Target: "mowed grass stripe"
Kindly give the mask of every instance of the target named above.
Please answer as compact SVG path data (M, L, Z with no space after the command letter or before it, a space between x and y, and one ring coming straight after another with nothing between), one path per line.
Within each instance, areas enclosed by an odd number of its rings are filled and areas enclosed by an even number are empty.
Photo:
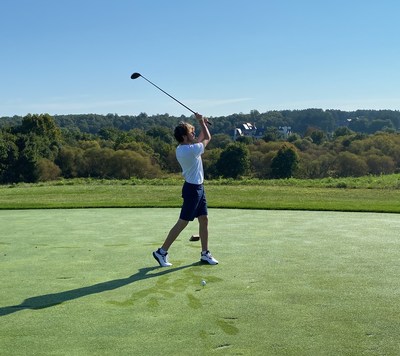
M291 186L239 185L206 185L206 192L209 206L216 208L267 209L318 210L376 212L400 212L400 189L352 189L305 187ZM10 187L4 186L0 188L0 209L66 208L132 207L179 207L181 203L181 185L140 185L80 184L76 185L55 186L47 185L41 186L37 185Z

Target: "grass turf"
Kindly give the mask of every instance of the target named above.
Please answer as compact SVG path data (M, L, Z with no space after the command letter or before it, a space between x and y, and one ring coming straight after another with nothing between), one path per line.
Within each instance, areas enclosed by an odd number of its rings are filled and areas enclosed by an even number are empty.
M191 223L170 250L172 268L157 268L150 252L159 246L177 217L178 209L72 209L68 210L30 210L0 211L1 234L0 239L0 355L122 355L131 354L154 355L200 355L212 352L223 355L394 355L400 353L399 334L400 304L399 297L400 249L398 235L400 221L397 214L286 211L230 210L210 209L210 243L212 252L221 263L217 266L198 265L200 242L189 242L189 236L197 231L197 223ZM201 279L208 281L205 287L200 286Z
M359 211L400 213L400 189L371 189L365 188L349 189L318 187L290 186L246 185L224 185L206 184L206 191L209 207L216 208L268 209L303 210ZM181 183L173 185L133 185L107 184L99 182L90 184L62 185L44 185L0 186L0 209L64 208L133 207L180 207L182 202L181 195Z

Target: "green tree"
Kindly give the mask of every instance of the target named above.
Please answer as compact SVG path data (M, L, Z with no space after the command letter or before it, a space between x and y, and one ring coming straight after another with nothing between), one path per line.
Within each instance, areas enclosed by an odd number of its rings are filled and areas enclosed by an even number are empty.
M320 145L325 141L326 137L324 131L317 129L312 129L308 136L311 138L313 143L317 145Z
M60 130L51 116L47 114L33 115L29 114L23 118L21 126L20 131L25 134L29 133L33 133L40 136L46 136L53 140L56 140L60 138Z
M117 138L121 131L113 127L106 127L108 128L103 128L99 131L98 135L101 139L105 140L116 141Z
M46 159L53 162L57 156L61 143L61 134L60 130L55 123L52 117L48 114L34 115L29 115L24 117L20 126L13 128L13 131L17 138L16 143L19 152L18 159L14 166L14 181L36 182L39 178L39 169L38 165L41 159Z
M174 166L170 168L170 159L171 155L175 155L175 146L172 145L165 142L159 138L154 138L151 143L153 152L153 158L155 159L162 169L168 171L173 172L174 170Z
M218 175L217 163L221 155L222 149L220 148L209 149L207 145L207 149L203 155L202 159L203 159L204 172L206 179L218 178L219 174ZM176 172L179 171L179 166L176 171Z
M333 138L335 139L339 137L345 136L349 136L355 133L347 127L343 126L344 127L339 127L335 130L333 134Z
M388 119L384 120L379 119L375 120L372 120L369 125L368 130L369 133L374 133L380 131L390 130L394 130L395 128L393 125L392 121Z
M283 135L279 132L278 127L267 127L267 128L264 134L263 139L264 141L269 142L274 141L278 141L283 139Z
M158 126L154 126L146 132L146 135L150 136L150 137L159 139L160 140L165 143L170 144L174 143L175 141L171 130L165 127Z
M366 175L368 172L368 166L366 162L360 157L350 152L340 152L337 156L335 162L336 175L339 177L349 177L347 176L357 177Z
M138 178L153 178L161 176L161 171L157 165L152 164L151 160L149 156L145 157L142 156L136 152L125 150L117 150L110 158L108 165L108 176L112 178L121 179L128 179L133 177Z
M395 163L391 157L386 156L382 155L372 154L367 156L366 161L367 164L369 169L369 173L377 175L380 174L389 174L394 173L395 169Z
M210 142L207 147L207 150L218 148L225 149L228 145L232 143L233 140L232 139L229 135L223 134L216 134L212 136L212 140Z
M357 132L365 132L363 133L369 132L369 123L368 119L364 118L354 118L349 124L349 129L354 131Z
M288 178L292 177L297 166L299 162L299 157L295 148L292 144L286 143L285 142L279 150L276 155L272 160L271 165L271 178L277 179L284 178Z
M47 158L44 154L47 150L44 140L39 136L34 133L29 133L24 135L19 133L17 143L19 151L18 161L16 163L15 168L16 182L20 181L33 183L37 181L38 177L37 164L41 158Z
M266 153L264 153L260 151L254 151L251 155L251 167L253 175L258 178L262 179L269 178L271 173L271 163L276 153L276 151L270 151Z
M44 158L38 160L38 162L36 166L38 181L50 181L55 180L59 178L61 174L61 170L54 162Z
M0 183L10 183L16 181L15 172L15 166L18 159L18 148L16 144L17 137L8 132L0 133Z
M19 132L24 136L29 136L33 135L37 136L36 143L37 154L41 157L46 158L50 160L54 160L58 153L59 148L61 144L61 131L57 126L53 118L49 114L33 115L30 114L24 117Z
M248 148L244 144L238 143L234 143L229 145L222 151L219 159L216 164L217 171L220 176L227 178L233 178L235 179L242 175L246 174L250 166L249 152Z
M84 151L83 156L83 166L85 169L84 176L88 177L103 178L114 178L109 175L109 165L112 160L115 151L109 148L91 148Z
M78 147L74 147L64 146L60 150L57 158L55 162L61 169L61 175L66 178L75 178L80 176L82 168L83 156L83 149Z
M287 139L288 142L292 143L298 140L301 140L301 136L300 135L296 133L293 133L289 135Z

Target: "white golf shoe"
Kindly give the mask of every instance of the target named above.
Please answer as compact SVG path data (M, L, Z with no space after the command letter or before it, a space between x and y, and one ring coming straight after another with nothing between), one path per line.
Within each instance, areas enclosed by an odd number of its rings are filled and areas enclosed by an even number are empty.
M211 264L209 265L214 265L218 264L218 261L211 255L210 251L205 251L207 252L202 253L204 252L201 253L201 257L200 261L206 263Z
M173 265L168 261L168 253L162 254L159 248L158 250L153 252L153 256L157 261L160 265L162 267L168 267Z

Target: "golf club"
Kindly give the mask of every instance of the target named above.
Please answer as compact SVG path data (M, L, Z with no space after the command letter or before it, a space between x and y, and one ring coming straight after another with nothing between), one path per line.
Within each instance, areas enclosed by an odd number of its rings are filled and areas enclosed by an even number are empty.
M177 102L188 110L194 114L196 114L196 112L191 109L187 106L181 102L165 91L158 86L142 75L140 73L136 72L131 75L131 79L136 79L140 77L141 77L158 89L171 98ZM211 125L212 125L206 118L206 124Z

